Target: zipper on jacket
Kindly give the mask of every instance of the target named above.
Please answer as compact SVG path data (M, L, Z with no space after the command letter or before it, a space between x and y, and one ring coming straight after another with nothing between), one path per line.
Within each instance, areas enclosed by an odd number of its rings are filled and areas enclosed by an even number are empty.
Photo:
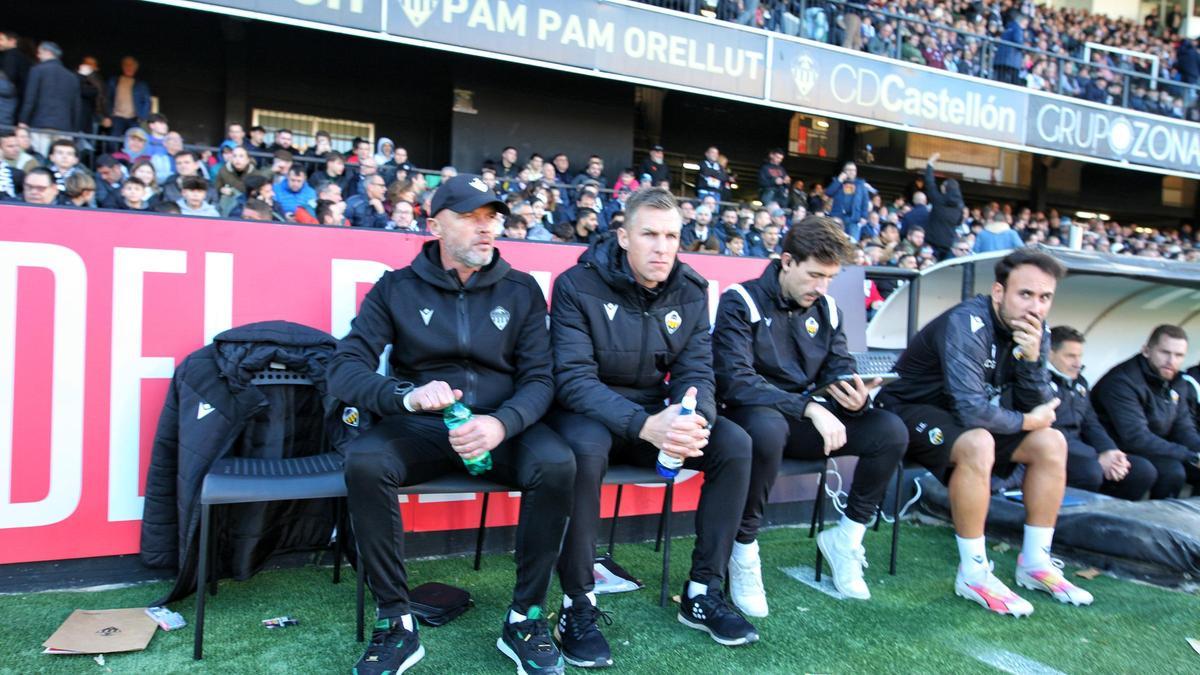
M459 353L464 365L466 380L463 398L464 404L470 407L474 404L475 394L476 374L469 364L470 357L469 352L470 332L468 306L465 291L459 290L457 302L458 326L458 339Z

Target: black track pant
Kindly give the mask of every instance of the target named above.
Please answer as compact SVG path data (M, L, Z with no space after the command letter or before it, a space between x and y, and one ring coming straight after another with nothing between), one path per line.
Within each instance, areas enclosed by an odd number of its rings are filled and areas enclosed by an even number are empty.
M1140 500L1157 480L1158 472L1154 465L1145 457L1130 454L1126 455L1131 465L1128 474L1120 481L1112 481L1105 479L1102 468L1098 462L1096 450L1087 445L1077 438L1068 437L1067 478L1067 485L1074 488L1100 493L1127 500Z
M359 549L361 566L377 602L380 617L395 617L409 612L407 577L404 562L404 533L396 489L465 470L462 461L449 445L448 432L439 415L409 415L391 416L362 435L350 445L345 471L351 521ZM506 440L491 452L494 467L482 477L522 491L516 539L517 576L512 605L520 612L543 603L571 505L575 468L574 458L567 444L546 426L537 423L518 436Z
M547 423L567 440L575 454L576 465L574 506L558 567L561 584L566 595L576 599L594 588L593 568L600 517L600 490L609 462L651 467L656 463L657 451L651 444L641 441L632 443L617 438L600 422L584 415L556 410L545 419ZM690 579L702 583L723 582L740 515L731 505L744 503L750 473L751 441L741 428L725 419L717 418L702 457L687 460L683 467L704 472L704 481L695 519L696 537Z
M1177 459L1162 457L1146 457L1157 470L1157 479L1154 483L1150 495L1151 499L1177 498L1185 482L1189 482L1196 486L1200 486L1200 471L1193 467ZM1135 456L1130 455L1131 460Z
M773 408L750 406L728 410L728 416L749 433L753 442L753 459L749 491L737 536L739 543L751 543L756 539L770 490L776 480L783 456L798 459L825 459L824 442L812 422L805 418L791 419ZM855 522L867 523L873 516L908 444L907 429L898 416L880 409L868 409L858 416L835 413L846 427L847 444L832 453L832 457L855 456L859 458L849 493L846 515Z

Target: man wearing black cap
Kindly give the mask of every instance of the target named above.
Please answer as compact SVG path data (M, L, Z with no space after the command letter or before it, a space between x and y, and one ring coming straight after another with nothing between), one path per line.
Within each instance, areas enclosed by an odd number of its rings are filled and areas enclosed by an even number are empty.
M358 674L404 672L424 655L409 606L397 488L465 470L464 461L481 462L488 452L493 466L483 476L523 492L516 536L517 583L497 647L517 663L518 672L562 673L563 662L550 634L541 608L570 509L575 466L571 450L556 433L538 422L554 398L545 299L531 275L514 270L493 247L500 217L509 210L477 176L458 175L442 185L434 195L427 224L435 239L427 242L409 267L384 274L364 299L350 331L331 360L328 378L332 393L382 418L349 448L345 469L350 515L367 581L376 599L378 620L370 645L354 670ZM442 412L459 400L475 415L448 433ZM380 352L391 344L390 377L376 373Z
M643 160L639 167L637 179L648 187L664 187L669 189L671 178L670 170L665 163L663 146L656 144L651 147L648 157Z

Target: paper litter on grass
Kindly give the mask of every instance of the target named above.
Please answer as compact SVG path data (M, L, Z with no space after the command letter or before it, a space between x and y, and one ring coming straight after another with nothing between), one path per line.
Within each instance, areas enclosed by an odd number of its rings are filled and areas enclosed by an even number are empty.
M158 627L157 623L145 614L145 608L94 610L75 610L43 644L47 649L42 653L63 654L100 654L142 650L146 648Z
M1200 655L1200 640L1193 638L1186 638L1189 645Z
M1102 571L1094 567L1090 567L1086 569L1076 571L1074 575L1088 580L1092 580L1101 575Z

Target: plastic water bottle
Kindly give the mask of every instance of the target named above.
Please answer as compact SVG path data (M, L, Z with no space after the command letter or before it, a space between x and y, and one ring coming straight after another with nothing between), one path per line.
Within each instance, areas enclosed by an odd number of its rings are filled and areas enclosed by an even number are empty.
M682 467L684 460L670 455L661 450L657 456L656 467L657 472L661 477L672 479L677 475ZM685 395L681 402L681 409L679 414L682 416L694 414L697 403L695 397Z
M443 419L445 425L448 429L452 430L464 424L473 418L473 414L469 407L460 402L456 402L444 410ZM473 458L463 458L464 465L469 474L475 476L481 475L492 468L492 463L490 452L486 452Z

